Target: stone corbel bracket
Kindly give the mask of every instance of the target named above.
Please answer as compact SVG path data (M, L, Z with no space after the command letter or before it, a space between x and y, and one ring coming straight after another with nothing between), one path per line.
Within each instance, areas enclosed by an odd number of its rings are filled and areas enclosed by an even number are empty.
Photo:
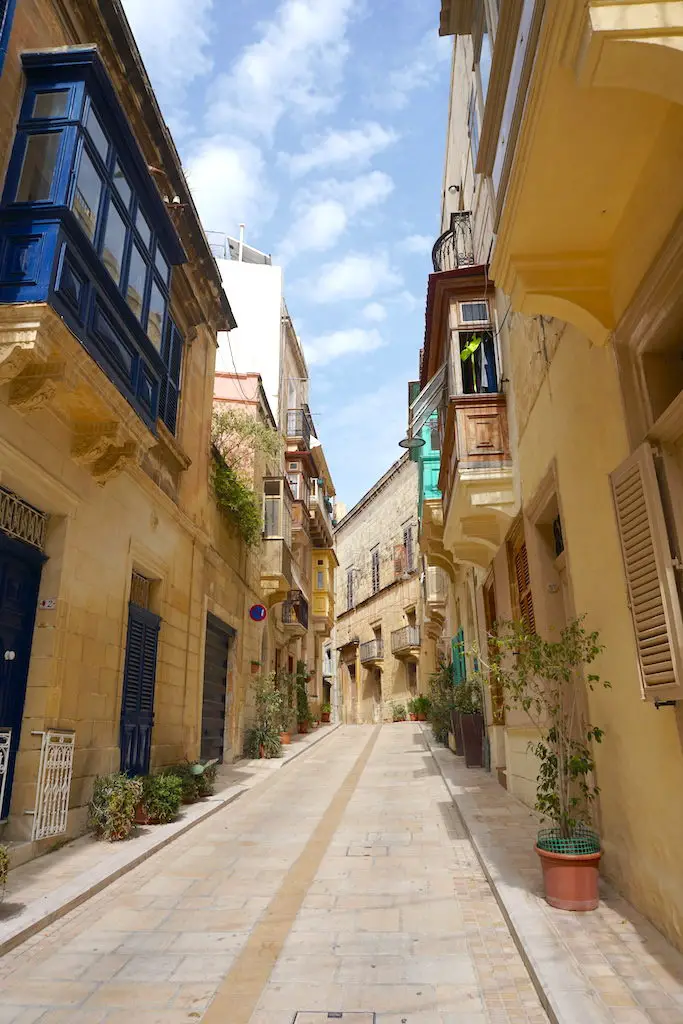
M48 342L42 334L40 320L32 319L8 320L4 315L0 324L0 385L10 383L26 371L30 372L48 360L50 350Z
M74 428L71 452L74 461L86 468L98 484L103 485L128 466L139 464L146 448L139 440L131 436L122 423L115 421L108 421L99 423L88 423Z
M573 63L578 82L585 86L621 88L646 92L676 103L683 103L683 0L608 0L589 0L582 14L582 20L570 34L567 55Z

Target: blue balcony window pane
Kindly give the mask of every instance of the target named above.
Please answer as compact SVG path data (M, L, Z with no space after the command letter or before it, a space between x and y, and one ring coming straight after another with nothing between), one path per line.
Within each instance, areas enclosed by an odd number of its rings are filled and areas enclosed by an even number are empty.
M155 265L164 283L167 285L169 278L169 266L157 244L157 246L155 257Z
M109 144L107 138L96 114L91 106L88 112L85 124L91 139L103 160L106 164L108 154Z
M93 325L96 333L102 341L109 356L118 366L128 383L132 383L134 368L137 361L137 357L128 340L122 337L106 315L102 311L98 303L96 304Z
M133 245L130 262L126 298L129 306L137 318L142 322L144 295L147 272L147 264L137 246Z
M145 246L149 249L151 240L151 229L145 217L140 208L138 208L135 221L136 227Z
M103 262L116 284L120 284L123 259L126 240L126 224L118 211L114 202L110 199L102 253Z
M72 205L73 210L78 220L91 241L94 239L97 222L98 211L102 189L102 181L86 149L82 148L79 169Z
M147 330L148 336L156 348L160 351L163 334L163 326L166 304L165 299L155 281L152 286L150 300Z
M37 93L35 96L32 114L33 118L38 119L46 119L64 117L67 112L69 96L69 90L53 90L51 91Z
M80 318L85 282L83 276L74 266L68 255L65 251L57 285L57 292Z
M33 134L28 136L16 195L16 202L34 202L49 201L61 137L59 132Z
M132 195L131 189L118 161L114 166L113 181L114 185L126 208L129 209Z

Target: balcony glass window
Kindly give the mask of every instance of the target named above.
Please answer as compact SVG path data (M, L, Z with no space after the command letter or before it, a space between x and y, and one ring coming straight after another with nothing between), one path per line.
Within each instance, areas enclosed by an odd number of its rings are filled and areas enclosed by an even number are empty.
M16 202L39 202L49 200L61 137L60 133L53 132L35 134L28 137L16 196Z
M131 189L118 161L115 165L113 175L113 183L126 209L129 209L132 195Z
M41 92L36 94L33 106L33 117L37 119L46 119L62 117L66 114L69 97L69 90L53 90L48 92Z
M102 187L102 180L85 148L82 151L72 205L75 215L91 241L94 239Z
M157 247L155 258L155 265L164 283L167 283L169 278L170 268L159 248Z
M264 524L264 538L280 538L284 540L287 546L291 548L292 530L291 492L287 481L281 478L264 480L263 520Z
M484 331L472 332L460 331L459 336L463 394L498 393L498 385L496 364L495 341L491 331Z
M104 161L107 161L109 146L108 141L103 129L92 105L90 105L86 120L86 128L91 139L95 147Z
M126 239L126 225L114 202L110 200L103 245L102 256L104 264L116 283L120 283Z
M321 590L325 589L324 577L325 577L324 571L318 569L316 576L316 589Z
M165 299L156 281L152 285L149 307L149 315L147 327L147 332L150 339L157 349L161 349L161 343L163 335L163 327L166 305Z
M138 208L136 215L135 224L137 229L144 244L148 248L150 248L151 236L151 230L149 225L140 208Z
M481 83L483 101L486 102L491 69L492 56L491 43L491 39L488 30L484 30L482 37L479 62L479 71Z
M147 274L147 263L135 243L132 249L129 268L126 298L129 306L138 319L142 322L142 314L144 302L144 292Z

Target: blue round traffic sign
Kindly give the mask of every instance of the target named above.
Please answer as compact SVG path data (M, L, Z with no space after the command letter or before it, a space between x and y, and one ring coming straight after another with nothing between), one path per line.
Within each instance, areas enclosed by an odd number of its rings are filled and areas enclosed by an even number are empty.
M261 622L266 618L267 612L265 607L260 604L256 604L250 608L249 614L252 620L257 622Z

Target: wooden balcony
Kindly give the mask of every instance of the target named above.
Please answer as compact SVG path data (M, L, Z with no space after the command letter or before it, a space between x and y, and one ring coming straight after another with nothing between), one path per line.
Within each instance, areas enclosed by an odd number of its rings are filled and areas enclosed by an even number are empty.
M291 636L302 636L308 631L308 604L302 593L298 591L290 591L288 598L283 602L281 615L282 623L285 633Z
M392 653L395 657L409 661L418 661L420 650L420 631L418 627L408 625L391 633L391 645Z
M314 479L311 483L311 489L309 501L310 527L312 541L316 547L325 548L331 548L334 543L334 530L331 512L329 506L329 501L324 494L323 490L318 481Z
M261 588L270 606L285 599L293 584L291 551L285 540L281 538L264 538L262 546L261 569Z
M444 546L456 559L469 564L487 566L503 541L509 520L516 508L513 488L511 455L509 442L506 397L502 394L462 394L451 397L446 411L439 486L443 495ZM439 563L430 558L433 565Z
M292 538L294 543L305 543L309 541L311 536L311 530L310 517L307 503L295 500L292 505Z
M376 638L376 639L360 644L360 659L361 663L369 667L382 665L384 655L384 647L382 638Z

